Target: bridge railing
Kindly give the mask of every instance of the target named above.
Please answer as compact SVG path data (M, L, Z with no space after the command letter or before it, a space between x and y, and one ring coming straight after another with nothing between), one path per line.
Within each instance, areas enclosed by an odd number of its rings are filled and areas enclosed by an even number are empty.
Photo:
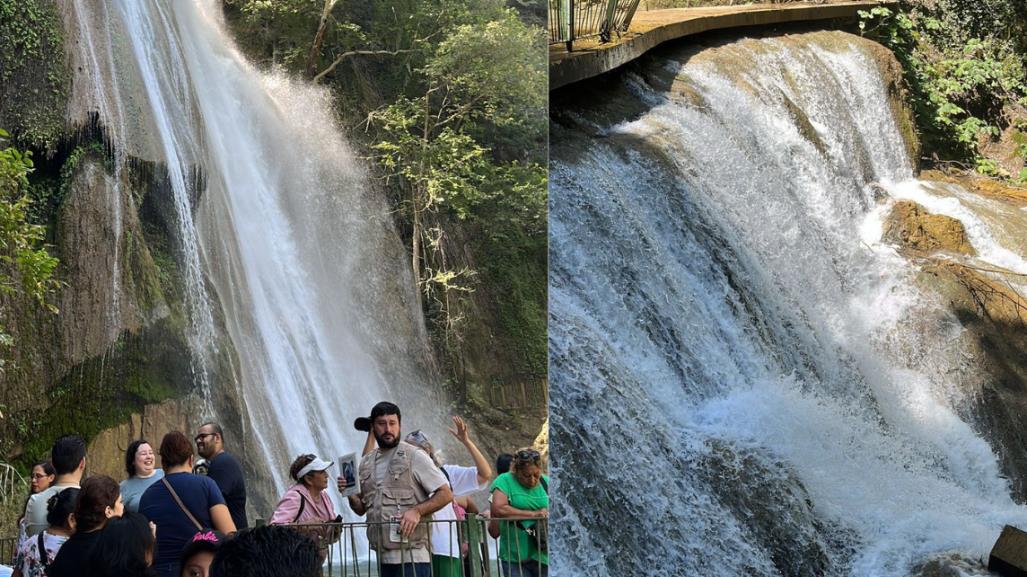
M506 577L512 573L510 565L500 559L500 542L489 534L489 519L478 516L470 516L462 521L444 520L422 521L429 526L429 536L433 527L448 545L454 555L453 560L440 574L438 567L432 566L431 577ZM366 537L368 530L382 531L383 535L389 535L399 526L395 523L346 522L340 523L297 524L291 526L321 541L326 549L322 574L333 577L376 577L381 571L380 559L369 547ZM536 552L545 547L546 531L531 530L526 539L513 539L506 545L508 558L523 559L519 564L532 566L541 575L541 563ZM525 530L518 525L518 521L540 522L537 519L505 518L496 522L496 528L509 537L518 535ZM400 559L411 560L410 548L399 549ZM528 549L522 551L518 547L526 544ZM543 520L541 524L547 527L547 522Z
M8 463L0 462L0 504L14 498L23 498L27 494L28 484L27 480L20 474L20 472Z
M604 43L612 40L614 33L618 35L627 30L641 0L549 0L549 22L550 44L565 44L568 51L572 51L574 40L598 37Z
M460 521L444 520L421 521L431 528L435 527L448 543L450 551L454 553L453 562L441 572L433 565L431 572L432 577L504 577L521 574L517 566L535 569L535 574L542 574L538 551L547 549L547 520L512 518L497 519L494 527L512 541L504 546L489 534L489 519L476 515ZM345 522L341 523L309 523L288 525L321 543L323 554L322 574L331 577L377 577L381 572L380 560L369 546L366 537L369 528L382 531L387 537L397 527L396 523ZM15 555L16 537L0 538L0 564L9 563ZM412 558L409 547L399 549L400 558L406 561ZM529 528L530 533L517 524L520 520L536 523ZM501 545L505 552L508 562L500 559ZM523 531L527 538L516 539ZM509 559L521 559L511 565Z

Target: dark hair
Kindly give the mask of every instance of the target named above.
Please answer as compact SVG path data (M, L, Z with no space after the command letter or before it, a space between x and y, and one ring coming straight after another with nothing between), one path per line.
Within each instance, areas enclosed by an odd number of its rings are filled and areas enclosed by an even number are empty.
M193 454L193 448L191 443L187 437L180 431L173 431L168 433L163 438L159 450L162 465L165 469L185 464Z
M90 577L154 577L157 573L151 568L147 558L152 562L154 539L147 518L139 513L126 512L124 516L111 519L100 534L87 560Z
M139 439L132 442L128 447L125 454L125 470L130 478L136 476L136 467L134 462L140 446L144 444L150 444L146 439Z
M208 422L204 423L199 427L202 428L208 426L212 427L214 433L215 433L224 440L224 436L222 427L218 423L210 421L212 422Z
M46 520L49 526L70 529L69 517L74 511L80 489L72 487L63 490L49 498L47 505L47 513Z
M86 455L86 444L83 438L77 435L64 435L57 439L51 449L51 461L57 475L63 475L73 473L78 467L82 460Z
M304 454L297 457L290 466L289 473L290 477L297 481L301 479L297 476L300 470L315 459L318 458L313 454Z
M509 471L514 457L512 454L506 453L501 453L497 458L496 463L496 467L497 475L505 473Z
M194 535L191 540L185 547L182 552L180 558L180 567L184 568L187 562L193 557L199 553L204 552L216 553L225 540L225 536L219 532L215 531L205 531Z
M541 467L541 453L532 447L524 447L515 452L512 462L512 469L519 470L530 464L535 464Z
M50 476L56 475L56 472L53 466L49 460L35 463L30 470L30 474L37 467L42 468L45 475ZM33 494L32 492L31 483L29 486L29 498ZM22 507L23 512L25 507Z
M371 410L370 419L373 423L379 416L396 415L400 423L402 418L400 410L398 406L390 402L383 401L376 404Z
M258 577L321 577L321 562L317 544L309 536L302 534L291 528L278 525L267 525L240 531L234 538L223 543L215 555L210 568L210 577L233 577L237 576Z
M88 478L83 482L75 505L76 527L76 532L86 532L103 526L107 519L105 512L107 507L114 507L120 494L119 484L106 475L96 475Z

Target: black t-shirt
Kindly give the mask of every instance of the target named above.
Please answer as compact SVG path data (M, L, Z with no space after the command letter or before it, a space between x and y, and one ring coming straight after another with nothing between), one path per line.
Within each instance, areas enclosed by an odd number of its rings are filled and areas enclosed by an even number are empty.
M248 527L246 516L246 492L243 471L238 461L230 454L226 452L221 452L210 461L207 476L216 482L223 496L237 530L241 530Z
M48 577L88 577L88 560L93 547L101 534L102 530L92 532L74 533L61 547L55 559L46 572Z

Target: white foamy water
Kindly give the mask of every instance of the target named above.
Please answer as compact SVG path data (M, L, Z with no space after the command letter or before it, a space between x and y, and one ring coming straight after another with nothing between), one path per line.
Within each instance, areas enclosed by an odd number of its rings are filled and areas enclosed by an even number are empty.
M288 465L297 454L313 452L330 459L362 447L363 435L351 429L354 416L365 415L372 404L382 399L435 398L418 298L385 202L371 191L362 168L336 126L328 94L303 83L257 71L237 51L223 27L220 3L214 0L136 2L132 0L108 0L98 5L77 7L81 21L106 22L107 27L82 38L92 46L86 53L114 55L86 60L96 67L94 100L116 146L150 155L166 169L179 259L188 300L197 381L213 414L220 404L238 402L248 451L264 462L262 480L280 490L285 487ZM234 371L214 364L225 357L220 338L226 332L239 364ZM132 102L132 112L126 112L122 102Z
M607 104L554 117L551 159L551 421L558 505L553 575L624 575L641 566L650 575L866 575L906 577L917 564L952 551L972 560L986 555L1004 524L1027 524L1027 509L1014 502L994 447L973 419L972 387L983 378L944 299L915 284L916 267L880 241L883 220L893 200L915 196L964 222L982 260L1013 268L1024 254L977 206L960 212L916 182L874 58L862 42L835 33L770 40L748 40L698 53L664 53L602 95Z

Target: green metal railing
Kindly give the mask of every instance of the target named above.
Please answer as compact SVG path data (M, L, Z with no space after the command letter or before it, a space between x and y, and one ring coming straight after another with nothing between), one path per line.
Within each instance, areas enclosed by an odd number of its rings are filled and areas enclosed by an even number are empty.
M614 34L618 35L627 30L638 6L640 0L550 0L549 7L550 44L565 44L568 51L572 50L574 40L597 37L604 43L612 40Z
M332 542L327 548L322 574L331 577L377 577L381 570L380 560L367 543L366 536L368 530L389 532L391 524L355 522L343 523L296 524L291 526L319 540L328 535ZM432 527L441 527L447 538L451 552L460 552L460 560L445 575L437 575L433 565L431 575L437 577L506 577L510 568L509 564L499 559L500 541L489 534L489 519L477 516L471 516L462 521L440 520L421 521ZM541 563L536 559L529 559L534 552L548 546L542 543L544 532L537 532L528 539L530 551L512 551L514 557L523 558L522 565L535 565L536 574L545 574ZM518 520L540 521L536 519L505 518L497 521L493 528L510 535L522 530L517 525ZM408 549L402 549L400 555L402 559L411 559L411 554Z
M377 577L382 571L377 555L368 545L366 537L368 529L389 531L390 527L381 527L382 523L353 522L342 523L297 524L290 526L320 542L323 550L322 574L329 577ZM459 561L444 575L437 575L433 566L432 577L506 577L510 572L510 562L499 560L500 542L489 533L489 519L476 515L461 521L438 520L422 521L432 527L442 527L450 543L449 550L460 553ZM513 565L533 565L537 575L546 574L536 552L548 548L544 531L536 531L528 540L529 550L523 552L511 546L512 557L523 559ZM0 538L0 564L10 563L14 555L16 537ZM505 518L494 522L493 529L500 529L504 535L514 535L523 530L517 526L518 518ZM411 559L411 551L401 549L401 559ZM533 523L547 524L546 520L530 519ZM257 520L256 526L263 525L262 520Z

